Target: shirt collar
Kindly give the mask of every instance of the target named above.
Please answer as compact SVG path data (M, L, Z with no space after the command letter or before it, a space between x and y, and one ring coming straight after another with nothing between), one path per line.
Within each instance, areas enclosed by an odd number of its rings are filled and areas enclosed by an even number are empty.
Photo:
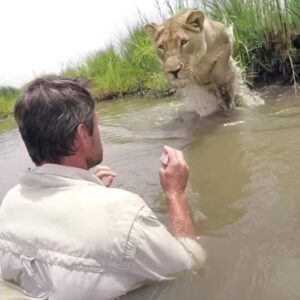
M95 183L99 185L103 185L102 181L97 177L91 173L87 170L79 168L62 165L56 164L47 163L40 166L39 166L29 170L28 172L32 174L40 174L55 175L57 176L69 178L82 180L89 181Z

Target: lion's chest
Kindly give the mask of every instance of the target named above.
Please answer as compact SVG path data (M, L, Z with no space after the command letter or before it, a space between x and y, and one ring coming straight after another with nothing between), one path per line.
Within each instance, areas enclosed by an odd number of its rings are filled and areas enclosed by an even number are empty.
M208 60L210 61L202 61L201 63L197 63L193 64L192 71L193 78L196 83L200 85L204 85L209 83L213 83L212 72L214 65L214 61Z

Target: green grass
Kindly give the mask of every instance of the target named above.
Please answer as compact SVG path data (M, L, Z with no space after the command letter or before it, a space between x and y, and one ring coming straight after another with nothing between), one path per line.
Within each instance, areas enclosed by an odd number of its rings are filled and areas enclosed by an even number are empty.
M92 81L92 93L97 97L101 98L122 96L128 94L137 92L143 90L161 90L167 87L167 84L161 73L161 65L153 49L152 41L146 33L142 26L138 26L130 30L128 36L124 39L120 41L119 45L111 46L107 49L103 51L99 51L86 57L84 61L78 64L69 64L63 72L64 75L71 76L82 76Z
M13 110L14 105L16 101L20 94L20 92L18 89L11 87L0 87L0 117L3 117L9 115Z

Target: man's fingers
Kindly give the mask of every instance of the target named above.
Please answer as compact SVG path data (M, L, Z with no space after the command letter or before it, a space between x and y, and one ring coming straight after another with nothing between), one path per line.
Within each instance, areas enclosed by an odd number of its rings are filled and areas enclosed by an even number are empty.
M109 187L112 183L117 174L110 169L109 167L100 165L98 167L97 165L94 169L93 175L94 175L101 180L106 187Z
M165 173L165 169L166 171L165 167L160 167L159 171L159 175L160 177L164 175Z
M114 177L110 176L106 177L103 179L103 182L106 187L110 187L113 181Z
M168 164L170 165L181 164L185 164L185 160L182 151L176 149L165 145L164 148L165 153L168 155Z
M176 156L177 154L177 160L180 162L185 164L185 161L184 156L182 152L182 151L177 150L176 153L177 151Z
M99 165L94 168L94 172L96 172L104 170L111 170L112 171L110 167L106 166Z
M175 149L168 146L164 146L164 150L166 153L167 154L169 163L174 163L172 162L176 161L176 153Z
M101 178L102 177L109 176L116 177L117 174L114 172L110 170L100 170L95 173L93 174L96 176Z

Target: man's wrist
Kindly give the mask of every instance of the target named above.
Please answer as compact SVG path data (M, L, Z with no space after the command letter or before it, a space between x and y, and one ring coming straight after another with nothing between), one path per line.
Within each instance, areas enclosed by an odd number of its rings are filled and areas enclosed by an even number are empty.
M165 192L165 196L167 200L167 202L175 203L186 202L186 199L185 192L183 191L179 192Z

